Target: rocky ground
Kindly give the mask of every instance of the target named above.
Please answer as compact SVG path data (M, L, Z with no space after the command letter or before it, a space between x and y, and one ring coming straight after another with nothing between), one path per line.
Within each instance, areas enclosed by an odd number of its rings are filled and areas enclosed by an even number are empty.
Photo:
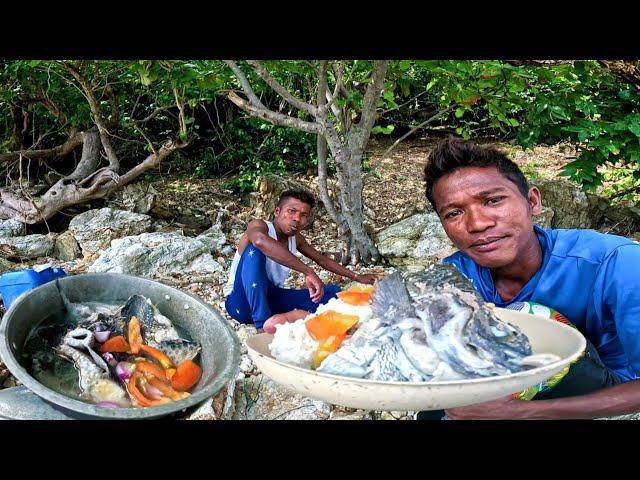
M225 313L222 289L237 241L255 212L255 201L251 196L239 197L223 187L224 179L194 179L172 176L161 176L150 184L162 202L148 213L156 220L154 231L181 233L193 237L215 223L227 238L225 246L220 245L213 257L222 269L210 268L208 274L179 273L151 275L157 280L195 294L219 310L243 341L256 332L253 327L238 324ZM330 405L300 396L268 380L253 365L243 344L241 365L236 379L214 399L191 414L191 418L202 419L234 418L307 419L413 419L413 412L365 412ZM390 143L371 141L364 177L364 202L368 208L372 233L378 233L405 218L431 211L423 191L422 173L428 154L434 142L430 140L417 140L403 143L388 156L381 156ZM527 152L505 143L504 147L528 175L538 178L556 178L561 167L576 154L567 145L541 146ZM325 215L318 215L305 236L318 250L329 253L339 251L342 246L335 227ZM8 268L13 269L46 263L61 265L70 275L85 272L96 262L97 255L86 251L84 257L65 261L49 256L20 261ZM13 386L17 382L0 362L0 388ZM395 267L367 267L359 265L351 268L361 273L367 272L383 274ZM307 175L294 175L295 179L317 192L315 177ZM318 272L325 282L347 284L345 280L327 272ZM295 274L288 285L302 287L303 277ZM126 201L115 199L109 206L127 208Z

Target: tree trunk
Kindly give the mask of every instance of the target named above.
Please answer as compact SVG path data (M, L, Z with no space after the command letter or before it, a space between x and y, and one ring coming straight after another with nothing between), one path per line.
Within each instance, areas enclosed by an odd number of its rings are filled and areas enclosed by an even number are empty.
M83 139L83 147L81 159L75 169L67 178L67 180L80 180L86 178L92 173L96 171L100 160L100 152L101 140L97 128L94 128L82 133Z
M341 213L349 228L348 236L345 240L345 247L341 262L344 266L349 263L354 264L361 262L365 264L373 264L379 262L381 257L376 247L364 227L363 206L362 198L363 192L363 184L361 170L362 151L352 145L348 147L343 147L339 154L334 153L339 182L341 186L340 191L340 199Z
M618 60L604 60L599 62L607 67L614 73L633 85L640 91L640 61Z
M318 168L318 183L320 195L325 208L331 219L336 225L340 226L344 221L336 210L329 193L327 181L327 143L325 137L321 135L317 135L317 142Z
M11 103L10 107L13 126L10 146L9 147L10 150L25 150L25 138L29 125L29 118L28 113L26 116L24 109L19 105Z
M340 214L333 208L326 183L326 144L318 138L318 166L320 194L331 217L345 233L345 251L342 257L342 264L364 262L368 264L377 262L382 259L364 226L362 194L363 186L361 167L362 156L375 120L376 106L381 94L389 61L375 61L373 70L363 98L360 120L353 125L351 119L342 117L338 114L335 122L328 117L328 109L337 109L335 102L344 87L341 69L336 70L336 83L333 95L329 94L327 86L327 61L319 61L314 67L318 76L316 105L305 102L277 82L258 61L247 61L266 84L290 105L298 110L308 112L310 120L305 120L268 109L257 96L243 70L233 60L224 60L238 79L246 98L242 98L234 91L229 91L228 98L252 116L280 125L295 128L324 137L331 151L337 169L340 186Z
M6 189L0 189L0 219L14 219L24 223L33 224L39 223L48 219L65 208L74 205L105 197L114 191L131 182L143 173L152 168L156 168L164 158L168 156L175 150L183 146L168 142L156 152L150 155L137 165L124 174L120 176L108 168L98 169L80 181L70 181L68 177L61 179L40 197L35 198ZM89 141L93 143L93 133L88 136ZM87 164L78 166L84 169ZM93 150L92 146L87 150Z

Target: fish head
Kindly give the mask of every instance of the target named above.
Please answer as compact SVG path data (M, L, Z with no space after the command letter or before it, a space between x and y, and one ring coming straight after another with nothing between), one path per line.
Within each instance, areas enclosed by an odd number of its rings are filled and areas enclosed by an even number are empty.
M473 319L466 327L465 336L469 344L478 349L484 357L512 371L518 371L522 370L521 358L531 355L532 351L530 343L528 339L519 328L497 318L490 309L482 305Z

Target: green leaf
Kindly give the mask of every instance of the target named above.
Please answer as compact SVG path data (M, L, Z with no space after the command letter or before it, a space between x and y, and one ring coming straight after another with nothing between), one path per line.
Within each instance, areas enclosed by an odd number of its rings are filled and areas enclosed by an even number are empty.
M35 67L39 65L39 64L43 62L40 60L32 60L28 62L29 67Z
M401 62L400 60L399 66L401 70L405 71L409 69L411 65L411 62L408 60L402 60Z
M455 117L457 118L461 118L464 114L466 110L462 107L458 107L455 112Z
M640 137L640 124L636 123L638 122L633 122L628 125L628 129L637 137Z
M618 145L614 144L609 144L605 147L614 155L618 155L620 152Z
M156 78L147 73L140 72L140 79L141 83L145 86L148 86L152 84L155 79Z
M386 127L376 126L372 129L372 134L383 134L387 135L391 133L392 133L396 126L392 125L387 125Z
M385 90L383 94L383 96L387 101L392 102L393 102L394 98L394 94L393 90Z

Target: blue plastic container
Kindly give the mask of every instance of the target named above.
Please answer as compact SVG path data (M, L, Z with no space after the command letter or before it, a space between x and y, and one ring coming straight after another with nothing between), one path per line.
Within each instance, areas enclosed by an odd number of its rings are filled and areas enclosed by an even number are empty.
M2 297L5 309L8 310L10 306L18 296L39 286L56 279L67 275L65 271L60 267L48 267L38 272L32 268L16 271L6 273L0 276L0 293Z

